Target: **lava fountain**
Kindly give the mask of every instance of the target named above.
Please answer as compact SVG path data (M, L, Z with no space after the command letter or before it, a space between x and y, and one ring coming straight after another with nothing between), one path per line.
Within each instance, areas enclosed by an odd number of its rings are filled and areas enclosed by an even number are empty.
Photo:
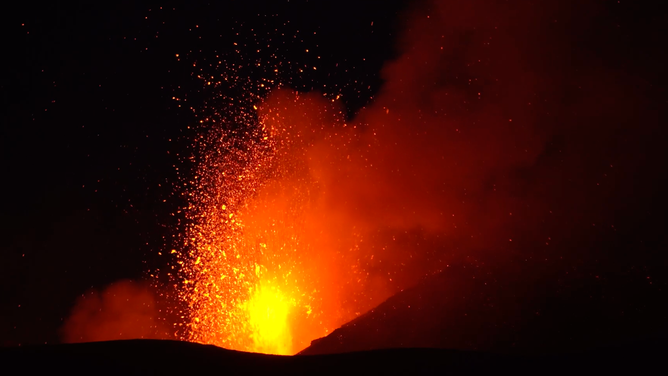
M345 132L333 133L326 128L345 128L340 110L335 103L320 98L315 94L302 95L285 89L277 89L263 100L259 99L246 112L236 109L236 130L228 123L211 122L208 135L204 138L200 164L188 191L187 224L183 251L175 250L183 279L181 299L188 303L189 324L185 340L216 345L230 349L277 354L293 354L307 346L312 339L323 336L350 317L337 306L337 296L341 289L331 276L343 274L338 270L342 243L329 239L333 232L323 233L322 228L333 223L327 218L322 196L324 187L315 174L318 170L308 164L315 141L329 140L330 145L346 143Z

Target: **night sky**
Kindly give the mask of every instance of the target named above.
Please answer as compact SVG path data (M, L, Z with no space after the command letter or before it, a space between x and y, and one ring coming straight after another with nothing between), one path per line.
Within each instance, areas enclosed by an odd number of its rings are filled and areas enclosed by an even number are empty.
M188 97L192 106L201 105L200 82L194 78L192 62L218 54L233 53L232 41L247 41L242 53L250 54L268 33L286 61L310 66L317 65L319 69L285 78L295 90L308 91L315 89L341 93L349 118L371 103L382 86L381 67L399 53L397 38L405 24L408 1L314 1L279 0L175 3L53 1L48 4L19 2L2 12L2 53L0 121L2 205L0 220L0 345L59 343L62 325L80 295L124 279L141 280L149 270L165 266L157 251L172 248L176 217L171 215L184 203L178 195L179 177L190 172L185 164L178 173L175 168L191 150L196 119L186 106L180 107L171 97ZM638 83L637 105L625 102L623 113L636 120L614 123L614 119L589 113L583 122L601 122L594 130L582 131L582 144L554 133L545 145L548 165L550 152L572 144L575 156L594 161L617 160L619 190L583 191L580 186L564 185L563 192L584 192L558 221L593 224L570 229L555 242L570 256L558 265L578 265L588 277L609 276L606 293L637 297L633 305L650 307L660 313L650 319L664 322L667 281L665 125L668 101L665 38L667 30L665 13L650 1L591 1L596 7L585 22L572 16L573 28L555 32L555 40L533 40L526 43L559 45L558 51L572 51L573 56L541 57L553 61L547 76L556 82L578 72L578 60L632 77L628 82ZM563 178L589 182L589 172L603 170L599 165L582 162L582 170ZM518 226L515 242L539 237L530 226ZM607 124L620 131L609 138L596 136ZM493 264L499 256L478 252L475 257ZM578 15L577 2L565 2L566 14ZM611 148L583 147L587 143L615 144ZM551 194L553 207L565 202ZM456 81L456 72L438 79ZM570 101L568 92L559 100ZM606 112L606 104L595 111Z

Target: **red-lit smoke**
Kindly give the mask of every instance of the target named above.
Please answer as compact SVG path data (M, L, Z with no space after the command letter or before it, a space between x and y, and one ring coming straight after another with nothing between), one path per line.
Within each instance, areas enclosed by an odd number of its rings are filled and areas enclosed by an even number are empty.
M641 103L648 85L640 79L615 67L615 62L598 60L596 54L605 52L606 46L589 45L582 38L596 34L589 22L607 9L593 2L534 3L525 1L501 2L479 0L467 2L428 2L412 10L399 43L399 56L385 65L382 73L385 83L371 104L348 122L340 116L341 109L315 93L305 95L283 90L272 92L258 112L286 150L281 158L303 164L302 175L284 175L282 184L293 187L296 196L309 192L310 204L303 213L309 248L308 259L321 286L321 299L339 304L342 319L367 310L392 293L415 283L421 277L456 262L494 263L501 267L526 259L544 259L541 269L516 275L531 284L535 276L551 278L549 270L564 267L548 260L567 258L572 265L598 256L594 254L574 254L566 246L549 248L550 244L578 244L583 247L591 228L597 226L610 230L624 218L622 200L633 194L640 182L629 179L639 162L639 145L650 145L649 131L658 125L649 105ZM323 312L331 317L335 311Z
M144 284L124 280L113 283L102 291L93 290L81 296L77 301L69 316L61 329L61 338L64 343L71 343L129 339L165 339L171 337L158 320L158 311L156 307L153 292Z

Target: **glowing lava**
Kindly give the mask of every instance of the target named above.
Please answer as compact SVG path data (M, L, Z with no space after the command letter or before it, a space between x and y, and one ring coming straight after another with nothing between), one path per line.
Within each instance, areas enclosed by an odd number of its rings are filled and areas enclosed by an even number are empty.
M209 134L204 139L195 180L189 182L187 215L189 223L185 229L184 252L176 251L184 283L180 290L181 300L187 302L188 308L183 318L189 325L183 339L238 350L278 354L293 354L307 346L311 340L326 335L329 329L342 322L335 309L324 307L323 277L337 264L322 235L315 236L310 228L318 219L314 211L321 188L313 178L304 155L306 144L301 142L303 137L294 129L312 126L311 122L282 122L274 107L254 117L250 115L258 106L252 105L253 111L237 111L240 130L232 129L229 123L212 124ZM323 271L322 260L327 260L329 270ZM327 296L335 301L336 295L331 293ZM321 257L328 252L329 257Z
M249 313L249 322L251 337L253 340L253 350L257 352L276 354L291 354L292 350L292 338L288 322L288 316L290 312L290 303L282 293L275 287L266 287L259 285L255 290L249 301L244 304L244 309Z
M350 146L360 143L357 127L346 125L342 103L319 92L301 93L283 88L272 80L249 81L230 75L212 83L213 76L200 75L205 87L213 89L211 102L194 112L199 119L199 136L193 140L194 153L187 159L194 164L192 176L185 179L182 192L187 201L183 211L185 218L179 229L180 243L172 253L175 258L170 281L180 305L175 325L176 335L183 340L215 345L229 349L278 354L293 354L307 347L313 339L325 336L333 329L374 306L390 295L381 280L389 278L370 274L363 266L373 260L374 248L368 248L369 258L360 257L360 246L367 226L350 220L351 215L345 210L357 200L342 206L341 189L356 176L367 176L367 157ZM236 72L234 65L225 72Z

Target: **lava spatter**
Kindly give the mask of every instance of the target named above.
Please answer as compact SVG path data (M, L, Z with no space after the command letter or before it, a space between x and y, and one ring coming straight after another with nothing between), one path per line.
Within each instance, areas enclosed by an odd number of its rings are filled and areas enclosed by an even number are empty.
M263 103L274 80L258 80L259 84L227 75L212 84L232 91L241 87L243 94L235 97L220 94L208 103L201 117L201 135L193 159L198 161L192 179L185 184L188 204L184 209L187 217L183 230L183 247L177 253L181 278L180 299L187 304L185 340L218 345L229 349L279 354L292 354L307 346L309 341L327 333L329 323L322 321L317 272L308 258L315 245L307 231L308 213L318 190L317 182L312 178L305 157L309 131L313 126L311 119L285 118L279 106ZM281 99L299 102L299 94L293 93ZM199 75L206 86L211 86L212 78ZM276 94L282 90L274 87Z

